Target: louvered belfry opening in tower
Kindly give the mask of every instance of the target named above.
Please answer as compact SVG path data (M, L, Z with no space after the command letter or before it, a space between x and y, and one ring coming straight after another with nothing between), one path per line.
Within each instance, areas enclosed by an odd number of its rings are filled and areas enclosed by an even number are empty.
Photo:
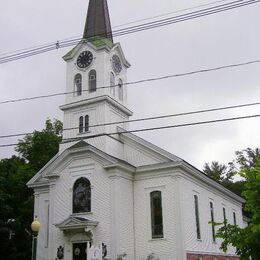
M90 0L88 10L86 22L83 37L85 39L89 39L89 38L98 36L103 37L109 39L113 42L113 38L112 33L110 20L108 7L107 2L107 0Z

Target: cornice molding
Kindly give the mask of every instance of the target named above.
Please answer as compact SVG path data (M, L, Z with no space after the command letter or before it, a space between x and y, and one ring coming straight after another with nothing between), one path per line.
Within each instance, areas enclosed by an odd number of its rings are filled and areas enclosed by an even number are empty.
M121 111L128 116L130 116L134 113L131 111L123 105L114 99L107 95L103 95L101 96L95 97L67 104L60 106L60 110L65 111L69 109L80 107L84 105L89 105L95 103L107 102L115 107Z

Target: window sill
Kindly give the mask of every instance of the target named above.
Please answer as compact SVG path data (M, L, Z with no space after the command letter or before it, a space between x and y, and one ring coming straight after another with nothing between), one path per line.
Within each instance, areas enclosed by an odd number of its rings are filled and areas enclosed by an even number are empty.
M92 133L89 131L84 131L86 132L78 133L78 135L82 135Z
M91 215L94 213L92 212L82 212L78 213L72 213L71 216L76 216L87 215Z
M163 237L161 238L154 238L147 240L150 241L152 242L153 241L166 241L167 239Z

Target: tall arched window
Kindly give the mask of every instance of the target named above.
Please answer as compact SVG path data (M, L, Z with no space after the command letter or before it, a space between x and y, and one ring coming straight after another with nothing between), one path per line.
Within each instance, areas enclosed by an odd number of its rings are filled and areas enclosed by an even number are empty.
M75 95L79 96L80 95L82 94L82 78L81 74L76 74L74 78L74 87Z
M89 130L89 115L84 115L86 116L80 116L79 119L79 133L88 132Z
M162 238L163 236L163 225L162 206L161 191L154 191L150 193L150 197L151 213L151 222L152 238Z
M82 133L83 131L83 123L84 119L83 116L80 116L79 119L79 133Z
M122 102L123 98L123 81L120 79L119 78L118 85L118 92L119 100L121 100Z
M115 77L112 71L110 74L110 90L111 94L115 96Z
M90 181L86 178L82 177L83 178L79 178L74 184L73 189L73 213L88 212L92 211L91 210L91 185Z
M89 73L89 92L95 92L97 87L97 77L96 72L95 70L91 70Z
M89 117L87 114L85 117L85 132L88 132L89 130Z

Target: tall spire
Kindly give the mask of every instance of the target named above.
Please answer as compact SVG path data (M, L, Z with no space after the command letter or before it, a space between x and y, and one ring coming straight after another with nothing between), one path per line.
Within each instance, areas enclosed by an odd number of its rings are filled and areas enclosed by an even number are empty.
M89 0L89 4L86 22L83 37L85 39L96 36L100 36L109 39L113 42L112 32L111 27L107 2L107 0Z

